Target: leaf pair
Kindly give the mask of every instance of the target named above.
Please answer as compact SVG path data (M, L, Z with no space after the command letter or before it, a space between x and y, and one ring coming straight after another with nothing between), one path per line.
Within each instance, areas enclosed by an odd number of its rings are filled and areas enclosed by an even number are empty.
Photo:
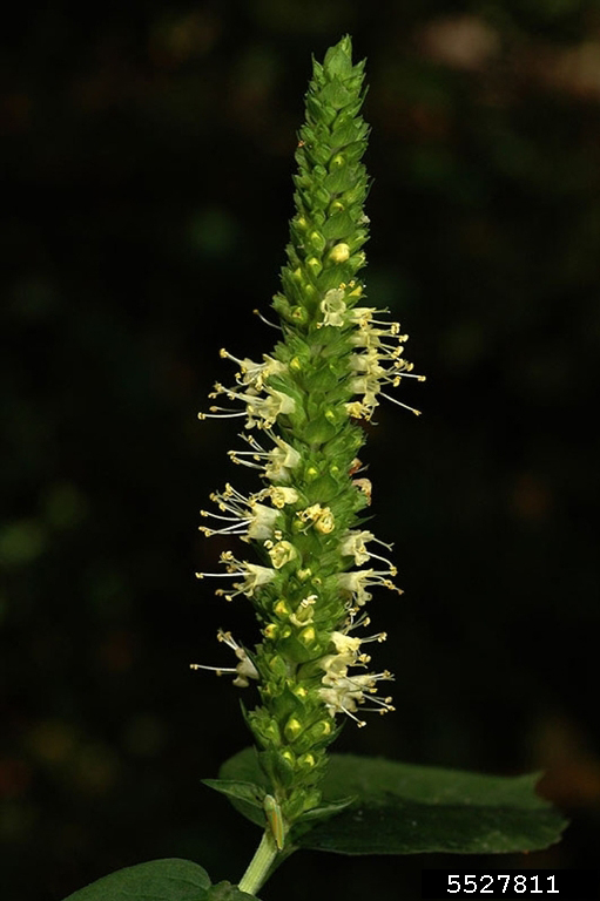
M364 758L351 755L332 755L323 785L324 803L296 826L291 835L295 848L306 848L355 855L371 854L458 853L467 854L536 851L557 842L567 821L533 791L539 774L516 777L498 777L405 764L378 758ZM226 881L213 886L206 871L196 863L178 859L164 859L122 869L70 895L65 901L239 901L257 900ZM206 784L228 795L235 807L253 822L264 828L269 821L265 809L266 793L254 748L236 754L222 767L219 780L205 780Z
M370 854L459 853L467 854L535 851L557 842L567 821L534 791L540 774L512 777L501 777L406 764L383 759L333 754L330 758L327 774L323 783L324 800L321 817L311 822L304 820L292 834L292 842L298 847L355 855ZM225 763L220 772L221 780L206 780L208 784L229 795L234 806L250 820L265 827L265 815L251 799L264 791L257 759L253 749L245 749Z

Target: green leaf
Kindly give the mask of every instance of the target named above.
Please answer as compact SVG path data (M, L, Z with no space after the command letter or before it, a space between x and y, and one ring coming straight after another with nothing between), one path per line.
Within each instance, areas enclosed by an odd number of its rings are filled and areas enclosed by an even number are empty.
M228 778L229 774L226 768L230 760L220 768L219 774L221 778L214 780L202 780L205 784L227 795L233 807L246 818L264 829L266 825L266 819L263 803L267 790L265 778L259 766L255 748L250 748L241 752L245 761L239 772L232 773L237 778ZM231 791L224 790L223 786L245 787L238 792L237 790ZM250 786L256 791L256 795L250 792ZM241 754L237 754L231 760L238 758ZM260 803L255 799L260 796Z
M376 758L364 758L351 755L331 755L327 774L323 782L324 802L330 802L351 794L357 799L349 808L301 835L297 841L300 847L350 854L467 853L495 853L539 850L556 842L566 825L565 819L533 791L540 774L515 777L497 777L431 767L422 767ZM257 765L253 750L249 749L235 756L224 765L221 771L224 776L251 779L257 779Z
M192 862L179 859L162 859L141 864L123 869L104 877L69 896L65 901L204 901L209 898L210 878L202 867ZM250 897L240 894L239 898Z
M239 890L237 886L231 885L228 881L223 881L211 887L206 896L206 901L260 901L255 896Z
M291 831L291 841L293 845L299 846L304 843L300 840L307 832L312 830L317 822L322 822L331 818L353 805L358 800L354 797L349 797L336 801L326 802L303 813L300 819L295 822Z
M309 810L303 814L303 821L326 819L336 815L356 802L357 798L352 796L335 801L327 802Z
M264 811L264 798L266 794L266 790L261 786L248 782L238 780L220 779L202 779L203 784L217 791L230 797L236 798L245 802Z

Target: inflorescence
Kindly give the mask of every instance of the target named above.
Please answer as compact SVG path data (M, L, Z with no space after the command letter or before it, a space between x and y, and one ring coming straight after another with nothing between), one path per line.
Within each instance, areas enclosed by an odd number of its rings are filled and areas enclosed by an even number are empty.
M337 716L343 715L363 727L363 713L393 711L392 698L379 687L393 678L389 671L371 671L366 645L386 640L385 632L358 638L354 632L370 624L365 609L374 586L395 590L396 566L378 548L392 549L362 527L361 513L371 502L371 484L357 455L365 437L360 421L370 421L382 398L418 413L389 393L409 377L423 380L404 357L405 333L380 310L363 305L365 286L356 274L364 267L368 222L363 209L369 183L361 160L369 130L360 114L364 63L352 66L350 39L345 37L314 69L306 100L307 116L297 149L296 206L282 279L282 292L273 299L283 337L261 363L221 350L221 356L238 366L232 387L217 383L210 397L220 402L198 417L244 419L243 448L228 453L234 463L256 470L262 486L247 497L229 484L211 496L215 510L200 512L208 523L200 527L206 536L233 536L252 546L257 562L240 559L230 550L221 554L222 572L197 573L198 579L214 579L224 584L216 593L229 601L242 596L251 600L261 626L262 640L253 650L240 646L228 632L219 631L219 640L230 648L238 662L230 667L194 667L233 673L236 686L257 684L261 703L246 716L259 747L262 767L288 826L320 802L319 782L326 766L326 748L338 732Z

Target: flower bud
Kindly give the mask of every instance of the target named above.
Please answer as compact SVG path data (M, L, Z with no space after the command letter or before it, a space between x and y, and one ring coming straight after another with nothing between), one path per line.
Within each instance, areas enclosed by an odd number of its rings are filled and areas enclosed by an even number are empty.
M329 258L332 262L337 264L346 262L350 256L350 249L347 243L339 243L333 247L329 254Z

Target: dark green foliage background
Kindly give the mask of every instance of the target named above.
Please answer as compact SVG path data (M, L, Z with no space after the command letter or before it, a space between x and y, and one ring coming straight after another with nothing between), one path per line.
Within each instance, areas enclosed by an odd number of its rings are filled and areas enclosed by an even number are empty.
M213 381L232 374L217 350L256 357L270 348L276 335L250 314L276 292L292 203L293 152L312 51L319 56L346 31L354 34L357 55L369 57L366 117L374 128L367 164L375 179L368 208L372 223L367 286L372 305L388 306L412 335L409 357L428 377L427 385L403 387L403 399L425 410L420 421L392 407L382 409L368 445L378 537L394 542L404 598L381 593L370 607L374 625L391 633L375 659L395 671L397 714L343 734L336 749L505 774L546 767L545 791L575 819L563 844L547 852L503 861L503 866L592 866L600 835L600 736L597 717L598 537L597 399L600 340L600 16L597 3L553 0L447 4L440 1L369 4L280 0L169 4L158 1L111 7L55 3L26 8L3 33L1 123L3 131L1 368L2 464L0 639L0 819L2 896L21 901L56 901L111 870L159 857L183 857L201 862L214 881L239 878L259 835L200 781L249 741L229 682L189 672L188 662L226 663L213 635L220 624L248 643L256 633L245 602L226 605L193 579L194 569L211 569L222 547L197 537L198 510L228 478L241 487L252 484L228 463L224 451L236 445L235 426L195 421ZM307 851L286 863L260 897L296 899L363 896L367 885L380 900L417 897L419 868L446 858L352 860Z

